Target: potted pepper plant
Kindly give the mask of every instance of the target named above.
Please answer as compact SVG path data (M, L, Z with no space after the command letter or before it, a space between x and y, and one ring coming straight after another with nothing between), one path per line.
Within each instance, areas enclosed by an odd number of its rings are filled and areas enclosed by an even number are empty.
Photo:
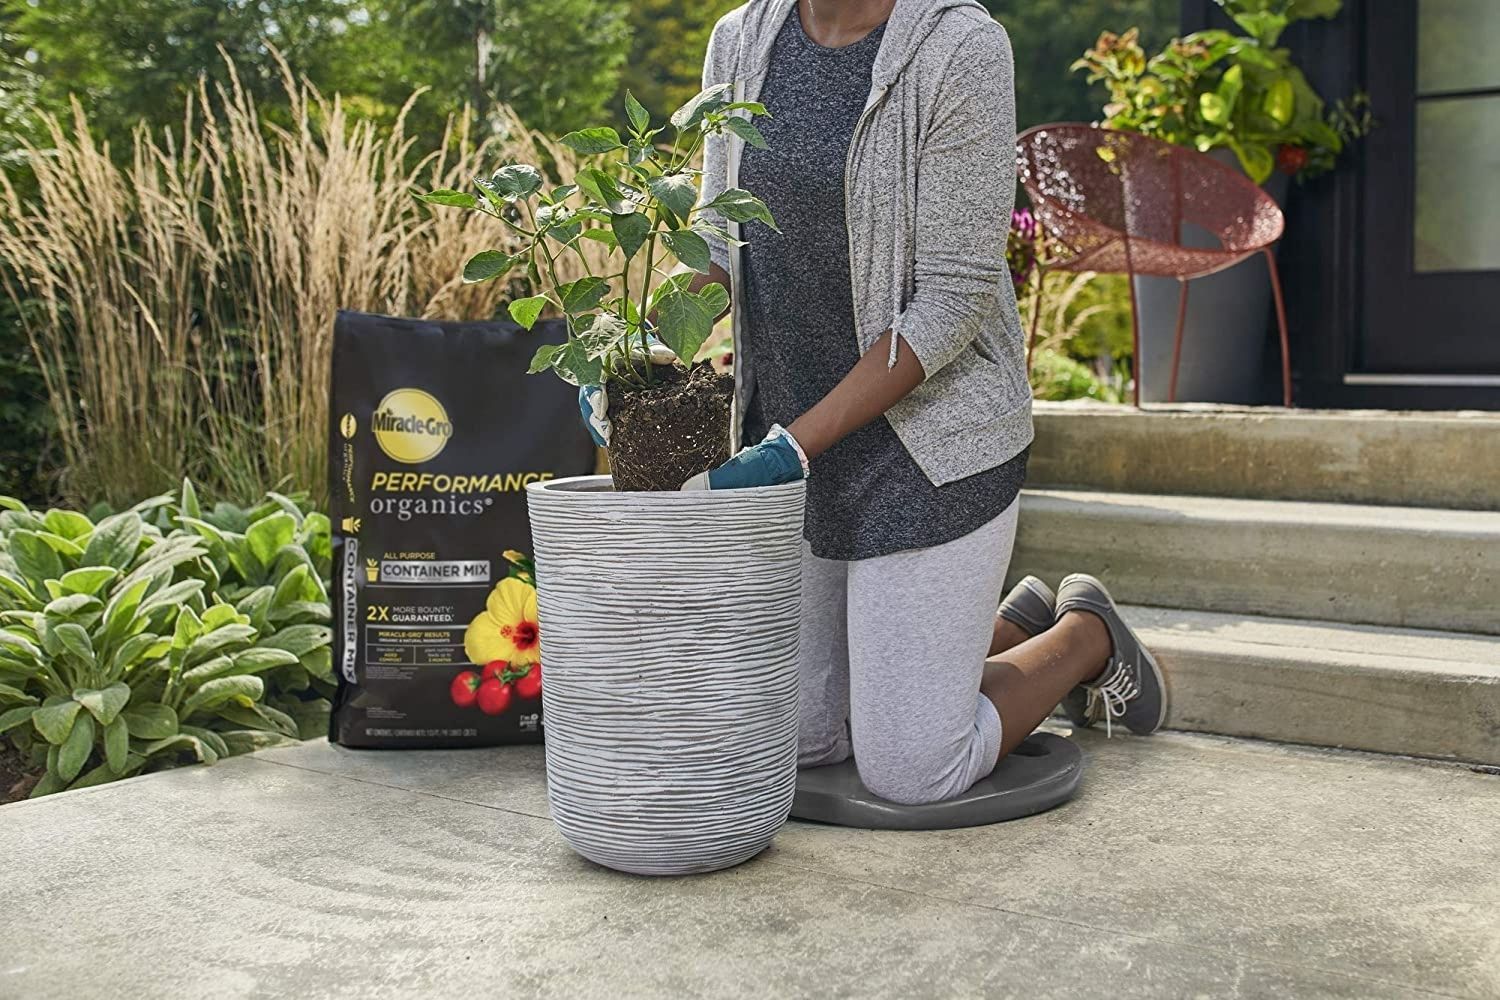
M694 277L709 272L709 239L733 240L720 222L774 221L766 205L746 190L731 189L702 205L695 162L706 138L717 135L762 145L753 117L767 113L759 103L734 102L728 85L697 94L660 126L627 94L627 135L605 125L569 133L560 139L588 164L552 185L540 164L504 164L469 191L441 190L421 196L431 204L483 212L500 220L520 238L519 250L481 252L465 264L466 281L489 281L524 267L538 293L509 303L510 317L528 330L545 310L562 313L568 328L564 343L539 347L529 367L583 387L602 387L609 398L611 476L548 481L527 488L535 552L550 804L563 837L582 855L610 867L646 874L678 874L724 868L759 853L785 821L795 788L797 631L804 482L755 489L682 492L684 481L728 460L733 378L696 359L729 301L726 288ZM610 271L559 282L555 261L592 240L609 249Z
M1343 0L1215 0L1239 30L1205 30L1175 39L1148 59L1134 28L1121 34L1106 32L1072 67L1109 91L1101 122L1105 127L1145 134L1210 155L1237 166L1284 207L1290 178L1307 181L1331 170L1348 144L1368 132L1372 122L1364 94L1326 105L1279 41L1287 27L1298 20L1335 18ZM1270 291L1261 261L1251 260L1218 274L1195 280L1186 321L1178 399L1242 403L1258 402L1261 362L1270 316ZM1171 278L1136 278L1143 358L1135 364L1143 401L1165 400L1178 301L1177 283ZM1211 237L1186 227L1181 237L1186 245L1214 245Z

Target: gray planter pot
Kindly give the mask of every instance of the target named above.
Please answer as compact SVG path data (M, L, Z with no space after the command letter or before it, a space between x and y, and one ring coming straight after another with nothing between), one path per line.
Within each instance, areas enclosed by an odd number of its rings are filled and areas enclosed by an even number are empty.
M1272 293L1266 261L1258 254L1229 269L1191 282L1176 400L1250 404L1264 402L1262 372L1272 321ZM1180 284L1172 278L1138 277L1135 282L1140 324L1140 357L1136 366L1141 402L1164 402L1168 399ZM1184 245L1214 247L1219 243L1201 229L1185 223L1182 235ZM1289 178L1277 171L1263 187L1284 208ZM1214 150L1208 155L1239 168L1237 159L1228 150Z
M608 476L589 476L529 485L528 504L535 551L544 678L543 705L549 801L553 818L569 846L595 863L636 874L677 875L728 868L764 850L786 819L795 793L797 741L797 666L805 484L719 492L614 494Z

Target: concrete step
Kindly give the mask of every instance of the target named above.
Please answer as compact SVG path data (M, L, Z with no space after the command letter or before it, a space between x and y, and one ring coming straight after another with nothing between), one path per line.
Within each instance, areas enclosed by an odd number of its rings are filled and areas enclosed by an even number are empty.
M1134 492L1402 505L1442 508L1500 510L1500 413L1396 413L1385 411L1321 411L1183 404L1139 409L1082 402L1040 403L1035 407L1036 435L1028 467L1029 483L1044 487L1071 487Z
M1073 570L1100 575L1119 601L1156 606L1500 635L1500 512L1493 512L1058 490L1025 490L1011 575L1035 574L1052 583Z
M1176 729L1500 765L1500 639L1484 636L1128 606L1121 611L1155 655L1167 676L1172 700L1167 725Z

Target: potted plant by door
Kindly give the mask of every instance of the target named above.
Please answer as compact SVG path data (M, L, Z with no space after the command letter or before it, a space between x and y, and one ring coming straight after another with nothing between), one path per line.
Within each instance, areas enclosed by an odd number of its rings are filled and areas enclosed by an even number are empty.
M1371 122L1363 94L1327 107L1278 41L1289 24L1299 20L1335 17L1343 0L1215 0L1241 31L1208 30L1173 39L1161 52L1147 59L1135 28L1120 35L1108 32L1071 67L1107 87L1110 98L1103 111L1105 127L1138 132L1201 151L1238 167L1284 208L1290 179L1306 180L1332 169L1348 142L1368 132ZM1194 280L1187 314L1177 399L1237 403L1260 403L1262 362L1270 326L1271 290L1262 261L1251 259L1220 273ZM1166 401L1179 296L1177 281L1169 278L1136 277L1141 356L1135 365L1142 401ZM1181 239L1186 246L1216 246L1212 237L1185 224Z
M609 399L611 476L536 483L527 494L536 556L549 798L552 814L567 842L583 856L610 867L645 874L682 874L732 866L762 851L786 819L796 784L796 668L804 483L740 490L681 492L682 482L728 460L733 378L695 360L729 298L720 284L693 287L693 273L709 273L708 238L731 239L708 218L774 223L766 206L746 190L733 189L700 206L694 161L706 136L730 130L750 142L763 142L751 119L766 110L757 103L734 103L727 85L703 91L657 127L644 107L627 94L627 136L610 127L583 128L559 139L591 162L560 186L548 186L538 165L508 164L476 182L477 194L444 189L422 196L430 203L484 212L502 221L522 239L518 252L485 251L467 262L464 279L483 282L524 267L542 292L510 303L510 316L528 329L546 309L558 310L568 323L565 343L539 347L529 368L581 386L603 386ZM554 267L560 255L577 252L583 239L607 246L614 271L560 283ZM673 260L688 270L665 274ZM676 360L659 364L664 346Z

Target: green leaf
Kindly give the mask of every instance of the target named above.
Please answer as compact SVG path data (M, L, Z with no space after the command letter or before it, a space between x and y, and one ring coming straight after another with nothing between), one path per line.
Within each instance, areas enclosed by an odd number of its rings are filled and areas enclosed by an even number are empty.
M564 351L564 345L547 344L539 347L535 353L528 367L528 374L537 374L552 367L558 355Z
M286 649L270 647L255 647L236 654L233 659L235 671L243 673L256 673L282 666L288 666L298 663L298 655Z
M650 127L650 114L628 89L625 96L625 102L628 120L633 131L637 134L643 133Z
M73 692L73 699L79 703L102 725L108 725L114 721L131 698L131 689L124 682L118 682L100 690L79 690Z
M143 533L143 523L140 516L131 510L105 519L95 527L82 557L85 566L111 566L120 570L126 569L133 561Z
M44 581L61 577L64 571L63 565L56 551L36 532L25 530L15 530L10 533L7 540L9 553L21 574L29 580L39 584Z
M279 747L294 746L298 744L298 740L283 733L265 730L237 730L221 733L221 737L230 754L234 755Z
M113 567L88 567L73 570L63 574L59 581L64 592L74 594L95 595L109 583L121 574Z
M603 376L602 362L597 358L591 356L586 346L579 339L571 339L553 358L552 366L559 376L569 383L581 386L601 383Z
M693 127L700 123L706 113L723 109L729 102L732 87L728 84L720 84L703 90L692 98L671 115L670 123L680 130L685 130Z
M744 189L734 188L723 192L706 206L710 210L716 212L726 219L736 222L760 221L776 230L774 219L763 201Z
M179 492L179 507L181 514L195 518L201 517L202 512L197 492L190 479L185 477Z
M284 512L279 512L254 522L246 532L246 541L251 551L264 566L272 566L280 549L292 542L296 529L296 525L292 517Z
M113 656L109 666L112 673L117 676L136 668L140 663L160 659L170 651L171 640L152 633L143 632L132 636L123 642Z
M1227 124L1229 117L1229 107L1224 98L1215 92L1205 92L1199 95L1199 106L1200 114L1205 121L1211 124L1221 126Z
M21 659L31 661L38 665L43 664L43 653L35 644L25 637L8 630L0 630L0 647L10 652Z
M656 298L658 313L658 337L685 363L690 364L703 344L711 334L716 317L728 304L727 292L718 283L710 283L698 294L690 293L683 283L667 290Z
M625 215L612 214L610 218L612 231L627 261L631 259L647 239L652 228L651 219L644 213L633 213Z
M678 173L652 177L647 183L647 187L653 196L678 218L686 220L696 204L698 194L697 185L693 177L685 173Z
M609 285L604 279L596 276L587 276L557 287L564 311L570 314L579 314L594 308L608 291Z
M80 625L74 622L64 622L53 626L52 632L61 643L64 649L86 665L89 669L93 669L96 662L92 641L87 631Z
M724 106L723 111L728 112L743 110L754 116L771 116L765 105L759 102L744 101L730 103Z
M202 621L206 630L212 631L231 624L245 625L249 623L248 616L243 615L232 605L221 603L216 603L206 609L202 616ZM297 568L305 570L305 565Z
M94 525L85 515L72 511L55 509L48 511L43 520L44 525L48 531L67 539L76 541L89 535L94 529Z
M450 189L439 189L428 193L417 193L415 196L418 201L433 205L471 209L478 208L479 201L471 194Z
M61 556L73 558L79 558L83 556L85 550L77 542L48 531L39 531L36 535Z
M30 706L22 706L10 709L0 714L0 735L32 720L37 709Z
M579 187L609 212L616 214L627 214L634 212L634 204L625 197L614 178L603 171L596 168L589 167L579 171L576 178Z
M505 202L513 202L520 198L527 197L541 189L544 179L537 168L528 164L510 164L497 169L487 182L480 181L480 186L487 189Z
M1231 141L1231 147L1237 155L1245 171L1257 185L1262 184L1269 178L1275 167L1274 157L1267 147L1259 143L1242 143Z
M508 311L513 321L525 329L531 330L549 300L546 295L536 295L514 300L509 304Z
M184 665L191 667L201 663L229 647L252 641L257 633L252 626L238 624L224 625L204 633L192 641L183 658Z
M81 771L92 751L95 732L95 726L93 718L87 714L79 714L58 753L57 770L58 775L63 781L71 782Z
M183 732L197 739L203 744L212 750L213 759L207 760L206 763L212 763L217 759L225 758L231 755L230 749L218 733L205 728L194 726L183 726Z
M169 706L157 703L151 703L138 706L126 707L118 717L123 720L130 735L139 739L158 740L170 738L178 732L178 718L174 710Z
M234 672L234 662L228 655L217 655L187 670L180 675L182 683L190 687L214 678Z
M495 250L481 251L469 259L463 270L463 279L465 283L478 283L494 279L508 272L519 259Z
M0 683L0 703L19 702L29 706L37 703L39 699L23 690L10 684Z
M759 129L748 119L736 117L730 117L724 121L724 127L730 132L739 137L752 147L759 149L767 149L768 145Z
M199 739L185 733L177 733L171 736L151 742L140 748L141 754L148 758L164 751L191 751L199 761L210 764L217 760L217 755Z
M566 133L558 141L581 154L590 155L604 153L623 148L623 144L616 130L610 127L596 127Z
M247 706L261 698L264 692L264 684L261 678L251 675L238 675L209 680L188 698L183 707L183 716L187 717L200 710L206 710L229 701Z
M117 775L126 769L129 746L129 735L126 722L121 718L116 718L104 726L104 746L106 763L111 771Z
M710 256L708 244L700 235L690 230L678 230L664 233L663 239L667 246L684 265L699 273L708 273L710 264Z
M101 607L101 602L91 595L75 593L64 595L53 600L44 607L44 613L51 619L71 619Z
M324 646L304 654L298 659L301 666L313 676L330 683L336 683L332 666L332 651L330 647Z
M1295 90L1291 81L1285 78L1279 78L1268 87L1263 100L1263 109L1266 115L1279 126L1285 127L1293 120L1296 106Z
M332 640L332 633L330 628L324 625L304 624L287 627L264 639L258 644L259 648L284 649L299 657L313 650L330 644Z

